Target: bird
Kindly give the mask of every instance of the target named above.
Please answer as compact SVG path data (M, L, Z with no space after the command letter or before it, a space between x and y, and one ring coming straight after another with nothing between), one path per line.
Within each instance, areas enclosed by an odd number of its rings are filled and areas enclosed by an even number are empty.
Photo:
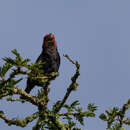
M39 56L36 61L36 63L44 63L41 68L41 69L45 70L44 71L43 75L46 76L52 72L58 72L60 64L60 57L57 46L57 42L56 42L54 34L50 33L49 33L45 35L43 39L42 50L41 54ZM32 89L37 85L38 85L36 81L31 79L28 76L27 82L26 89L25 87L25 92L29 94Z

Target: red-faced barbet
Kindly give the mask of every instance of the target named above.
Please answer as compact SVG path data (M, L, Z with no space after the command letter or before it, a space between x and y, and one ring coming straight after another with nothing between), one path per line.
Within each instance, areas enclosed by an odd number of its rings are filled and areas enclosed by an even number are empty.
M50 34L46 34L43 39L42 50L42 51L39 57L37 58L36 63L39 62L44 63L46 64L43 64L44 75L46 76L52 72L58 72L60 64L60 57L58 52L57 45L54 35L51 32ZM29 92L35 87L33 86L37 85L37 83L29 78L27 80L27 85L25 90L27 93L31 93Z

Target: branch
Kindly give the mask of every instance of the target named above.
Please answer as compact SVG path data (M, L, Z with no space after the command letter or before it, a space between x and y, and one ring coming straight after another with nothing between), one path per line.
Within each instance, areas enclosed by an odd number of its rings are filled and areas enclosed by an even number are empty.
M24 90L17 88L13 88L12 91L13 94L18 94L24 97L26 100L27 101L33 104L34 105L38 106L42 108L44 108L46 103L45 102L40 100L37 98L33 96L32 96L24 91Z
M49 114L47 110L46 113L46 119L44 114L44 112L42 115L42 111L39 115L39 119L38 119L36 124L33 128L33 130L40 130L41 126L41 121L39 120L44 120L45 121L46 120L46 123L49 124L50 127L51 125L55 127L51 129L62 130L67 130L64 123L58 118L56 116L52 115L50 113Z
M55 119L57 120L55 120L57 125L60 129L61 130L66 130L64 123L58 118Z
M70 93L76 89L78 85L76 81L80 74L80 66L78 62L76 61L71 60L71 59L68 55L64 55L70 62L76 66L76 71L74 75L73 75L71 79L71 83L67 89L67 91L63 98L56 107L50 111L47 106L47 104L49 100L48 94L50 90L49 87L50 82L55 79L58 75L58 73L53 72L47 76L43 76L43 72L40 68L41 64L30 64L32 65L27 64L29 60L27 59L24 60L16 50L12 50L13 54L15 54L16 58L14 59L6 57L4 60L6 62L4 66L0 68L0 78L1 76L0 85L0 99L2 99L2 97L9 96L14 96L12 95L17 94L21 96L19 97L25 97L22 99L23 98L19 98L13 99L12 97L8 97L6 101L22 101L20 102L26 101L31 103L37 107L38 108L38 112L28 116L22 120L18 118L10 118L6 117L2 110L1 112L0 110L0 118L4 120L8 125L14 125L23 127L27 126L28 123L33 121L34 119L38 118L36 125L33 128L33 130L38 130L42 128L48 128L48 129L52 128L60 130L66 130L67 128L66 124L64 124L60 118L60 116L64 116L69 113L65 113L64 115L57 115L60 113L58 113L64 105L70 95ZM31 77L31 79L35 81L36 80L39 86L44 86L38 93L37 97L31 95L27 93L23 90L18 88L17 85L22 79L23 78L16 80L15 76L17 76L21 74L30 77ZM84 117L86 113L82 113L79 109L75 110L78 112L79 110L79 113L74 113L70 115L72 115L82 124L83 117ZM9 76L6 80L4 79L9 71L10 70L12 70ZM15 68L13 70L12 66L13 67ZM79 114L81 114L80 118Z
M37 112L30 115L26 117L26 118L22 120L17 118L15 119L13 118L11 119L5 116L6 115L2 112L0 112L0 118L4 120L9 126L12 125L20 126L23 127L27 126L28 123L31 122L36 119L39 115L39 113Z
M76 72L71 79L72 82L69 86L65 95L60 104L56 109L55 111L56 113L59 112L62 107L66 101L70 94L74 89L75 91L78 85L76 82L76 81L80 74L80 66L78 62L76 61L75 63L73 60L72 61L68 55L62 55L65 57L72 63L76 66Z
M114 107L113 109L109 109L105 111L105 113L100 114L99 117L100 119L107 122L107 125L108 129L114 128L118 128L119 129L120 127L121 129L124 124L126 125L130 125L130 118L126 118L126 113L129 108L130 110L130 98L127 103L122 106L122 108Z

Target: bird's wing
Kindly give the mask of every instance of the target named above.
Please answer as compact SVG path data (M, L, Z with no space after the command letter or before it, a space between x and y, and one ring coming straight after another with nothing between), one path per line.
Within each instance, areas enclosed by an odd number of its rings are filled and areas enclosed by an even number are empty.
M42 52L38 58L37 57L36 63L44 61L43 60L43 55Z
M60 62L60 56L58 52L57 53L57 59L56 59L58 68L59 70Z

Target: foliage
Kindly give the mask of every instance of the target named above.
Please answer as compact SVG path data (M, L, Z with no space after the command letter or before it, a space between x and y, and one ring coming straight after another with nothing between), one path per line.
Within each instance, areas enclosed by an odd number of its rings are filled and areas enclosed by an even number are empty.
M107 122L107 128L111 130L124 130L123 125L130 125L130 118L126 118L126 112L130 107L130 98L127 103L123 105L121 109L117 108L119 107L114 107L113 109L109 109L105 111L105 113L100 114L99 118L106 122Z
M51 109L47 106L49 99L48 94L50 90L49 85L51 81L55 79L58 75L58 73L54 73L54 72L47 76L44 76L44 70L40 68L45 64L43 63L29 63L31 59L23 59L16 49L15 49L11 51L15 56L15 58L6 57L2 59L6 62L4 64L0 69L0 100L2 100L5 96L7 100L8 101L13 102L18 101L22 103L24 102L28 102L32 104L39 109L38 110L38 111L29 115L27 115L24 119L14 118L10 118L6 116L4 111L0 109L0 118L4 120L9 126L11 125L15 125L21 127L25 127L32 121L37 119L36 125L32 127L32 130L43 130L47 129L52 130L80 130L82 129L77 127L77 124L84 125L84 122L85 118L92 117L96 117L95 112L98 108L93 104L88 104L88 105L85 112L81 106L80 108L80 104L78 100L74 100L71 104L67 104L67 100L70 95L73 91L77 90L78 85L77 80L80 74L80 66L78 62L73 62L68 55L64 55L64 57L72 63L76 67L76 71L74 75L72 76L70 85L69 85L65 94L61 100L58 100L53 104ZM106 110L105 113L99 114L99 118L104 121L107 122L107 129L112 130L125 130L122 125L130 125L130 118L126 117L126 113L127 111L130 107L130 98L127 103L122 106L122 108L115 107L111 109ZM24 79L22 78L27 78L27 77L38 82L39 86L44 86L38 92L36 97L31 95L27 93L22 89L19 88L19 83ZM17 95L16 94L20 96L21 97L19 98L13 98L13 95Z
M28 102L34 105L38 108L38 111L27 116L22 120L16 117L17 118L8 118L5 114L3 110L0 110L0 118L4 120L8 125L15 125L21 127L25 127L31 122L36 119L37 119L37 123L35 125L32 129L35 130L43 130L47 129L52 130L79 130L81 129L77 127L77 122L78 122L82 125L84 125L84 118L87 117L95 117L95 110L98 108L92 104L88 104L87 110L83 111L82 107L78 106L80 105L79 101L75 101L70 104L70 105L66 103L67 100L71 93L71 92L76 90L78 86L77 80L80 74L80 66L77 61L75 62L70 59L68 55L64 55L70 62L76 66L76 71L74 75L72 76L70 85L67 89L67 91L64 96L63 99L56 101L53 105L51 110L47 106L49 99L48 94L50 90L49 85L51 81L55 79L58 75L58 73L51 73L50 75L46 76L43 75L44 71L40 67L45 64L43 63L36 63L30 64L30 59L23 59L21 55L18 53L16 49L15 49L11 51L15 56L15 58L6 57L2 59L6 62L4 64L0 69L0 98L2 101L2 98L6 97L8 101L13 102L18 101L22 103L24 102ZM36 80L39 84L41 86L45 86L40 89L36 97L32 96L24 91L24 90L19 88L19 84L23 79L28 77L32 79L32 80ZM14 98L12 97L16 94L20 96L20 97L21 98ZM62 109L65 112L61 112Z

